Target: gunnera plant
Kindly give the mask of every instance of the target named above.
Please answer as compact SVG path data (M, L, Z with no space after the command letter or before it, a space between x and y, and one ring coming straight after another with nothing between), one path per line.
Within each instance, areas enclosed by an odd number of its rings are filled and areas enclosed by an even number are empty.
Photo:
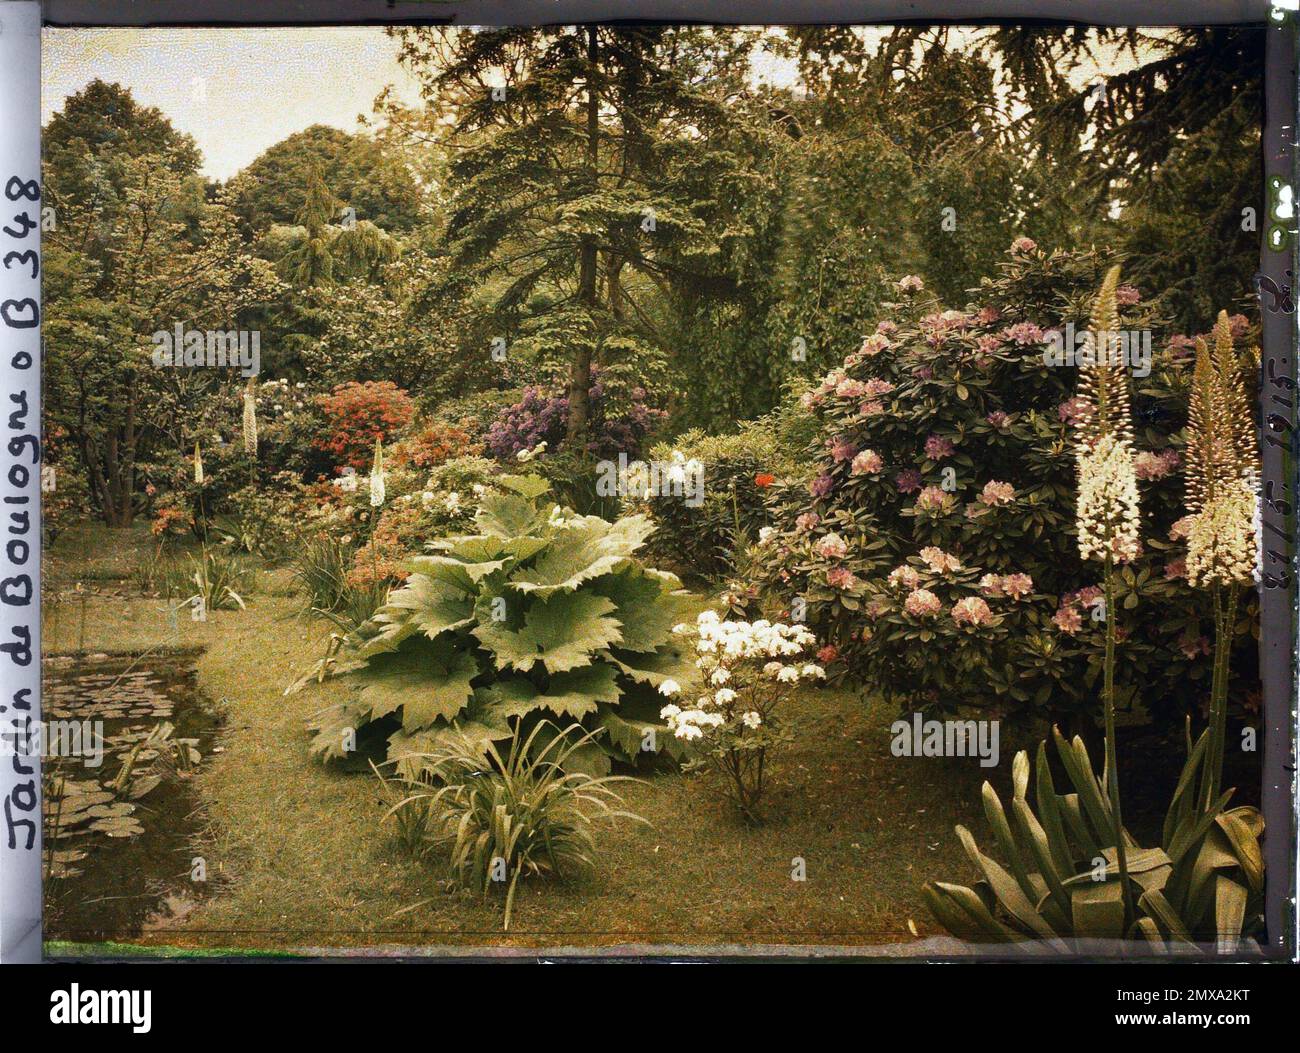
M505 492L485 495L475 518L476 534L431 541L428 554L412 556L403 566L408 576L374 615L354 631L333 636L325 657L289 691L328 677L343 677L356 688L350 698L313 717L311 753L322 760L350 760L358 752L380 752L402 777L418 778L427 757L447 735L475 743L487 758L489 744L529 732L540 719L557 718L594 736L565 759L599 775L608 771L611 757L633 762L680 748L659 719L658 687L679 670L680 653L670 634L687 596L675 575L645 567L633 557L652 527L643 516L629 516L612 523L593 516L580 516L544 498L549 488L544 480L530 476L501 478Z

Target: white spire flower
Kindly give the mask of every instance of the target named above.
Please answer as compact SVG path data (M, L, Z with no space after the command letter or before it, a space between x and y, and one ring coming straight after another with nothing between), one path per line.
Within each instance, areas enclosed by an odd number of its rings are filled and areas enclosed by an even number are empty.
M1198 340L1189 411L1185 500L1191 513L1188 531L1188 581L1196 587L1248 585L1259 579L1262 524L1259 503L1260 472L1258 442L1246 392L1243 367L1233 343L1230 319L1221 311L1214 328L1214 349L1203 340Z
M1109 554L1119 563L1136 559L1140 549L1139 499L1133 449L1128 438L1113 433L1101 435L1091 447L1081 444L1076 454L1078 470L1078 488L1076 512L1079 550L1082 559L1105 560Z
M1201 512L1193 517L1189 530L1186 562L1188 583L1196 587L1208 587L1212 585L1252 584L1258 573L1258 540L1256 534L1258 502L1254 480L1248 476L1233 487L1221 486L1214 498Z
M386 498L382 445L382 441L377 440L372 468L369 480L370 492L370 503L371 507L377 508L383 505Z
M1103 341L1092 361L1080 368L1078 397L1085 409L1077 423L1075 453L1078 475L1076 518L1079 550L1082 558L1123 562L1136 558L1140 550L1140 519L1131 416L1131 395L1127 367L1111 354L1113 337L1119 332L1118 298L1119 266L1112 267L1107 273L1094 303L1091 339Z
M243 439L245 452L251 457L257 457L258 441L258 426L256 412L256 397L254 380L250 378L243 392Z

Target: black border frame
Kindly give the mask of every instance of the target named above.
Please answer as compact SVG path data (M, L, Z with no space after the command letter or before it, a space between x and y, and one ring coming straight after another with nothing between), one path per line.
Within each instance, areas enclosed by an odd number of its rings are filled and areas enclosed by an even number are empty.
M740 5L712 0L241 0L43 0L43 16L47 24L67 26L183 26L399 24L441 22L463 25L559 24L623 21L655 21L742 24L949 22L964 23L1009 21L1151 26L1262 23L1268 18L1268 0L990 0L745 0Z
M1283 244L1275 249L1268 244L1270 180L1297 188L1299 84L1297 78L1300 13L1273 8L1264 0L1096 0L1090 4L1060 0L747 0L741 5L710 0L279 0L42 0L43 25L58 27L188 26L199 27L425 24L487 25L665 21L728 24L844 23L849 24L945 23L970 25L1003 22L1162 26L1177 25L1254 24L1267 26L1262 130L1265 216L1260 217L1261 369L1274 386L1261 385L1265 585L1260 589L1263 704L1262 806L1265 834L1267 959L1296 961L1300 950L1297 908L1298 833L1297 762L1297 692L1298 608L1297 509L1300 505L1300 445L1297 441L1297 276L1300 270L1294 196ZM973 954L943 960L973 962L1010 956ZM587 952L574 955L578 960L608 960L603 954ZM483 960L468 949L454 960ZM705 952L687 960L727 958Z

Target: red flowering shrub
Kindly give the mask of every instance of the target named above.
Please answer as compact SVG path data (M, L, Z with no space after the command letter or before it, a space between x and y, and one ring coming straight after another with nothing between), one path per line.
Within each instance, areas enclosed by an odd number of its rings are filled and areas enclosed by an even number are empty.
M356 550L353 566L347 577L347 584L356 589L384 583L393 588L405 580L407 573L400 565L414 552L418 552L425 535L421 524L422 510L420 503L413 501L397 501L383 508L375 523L368 542Z
M363 383L350 382L336 386L331 394L320 397L320 407L324 420L324 433L316 438L314 445L331 457L337 467L351 467L359 471L367 469L371 462L376 441L389 442L409 424L414 417L415 405L407 393L389 381L368 381Z
M474 442L469 431L458 425L436 420L429 420L417 427L395 444L389 453L389 460L391 464L427 470L440 466L453 457L479 455L482 451L482 444Z
M171 539L180 538L190 534L192 530L192 514L188 505L182 507L165 499L157 505L150 527L154 537Z

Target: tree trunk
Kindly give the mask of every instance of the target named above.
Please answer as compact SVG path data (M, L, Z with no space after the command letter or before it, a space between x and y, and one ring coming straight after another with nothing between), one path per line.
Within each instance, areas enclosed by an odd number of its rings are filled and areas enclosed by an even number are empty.
M611 318L616 325L621 324L624 319L624 306L621 283L621 274L624 264L622 260L607 254L607 277L608 301Z
M102 456L95 450L87 437L81 436L78 440L83 462L87 468L88 481L93 495L98 499L104 522L111 527L130 527L133 522L133 486L124 485L124 471L118 458L118 443L115 434L109 433ZM126 470L127 477L133 477L133 467Z
M133 516L132 497L127 481L127 466L124 462L124 447L115 431L110 431L106 446L105 467L109 490L112 497L112 516L108 520L110 526L126 527L131 525Z
M580 449L586 440L589 420L589 390L593 352L596 336L594 325L598 304L598 250L595 238L585 234L580 241L579 280L579 297L587 309L593 325L588 342L577 350L571 367L566 445L571 449ZM597 188L599 149L599 98L596 82L597 58L597 26L587 26L587 87L586 108L587 130L587 163L591 192Z

